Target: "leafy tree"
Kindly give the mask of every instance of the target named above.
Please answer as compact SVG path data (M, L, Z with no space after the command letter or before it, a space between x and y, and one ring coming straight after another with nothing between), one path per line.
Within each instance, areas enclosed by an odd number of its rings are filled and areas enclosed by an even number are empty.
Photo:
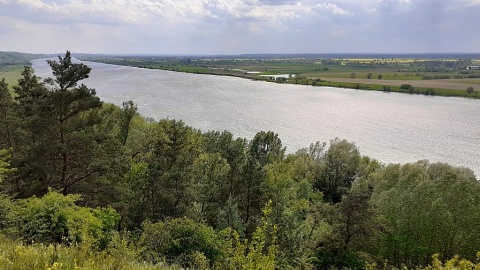
M137 113L137 106L133 103L134 102L130 100L126 102L123 102L122 107L122 112L120 120L120 125L119 138L122 145L125 146L128 137L132 119Z
M473 243L480 241L480 235L475 225L480 221L480 216L476 214L480 210L479 185L472 171L438 163L430 164L424 160L413 164L397 165L390 165L377 173L373 179L376 184L372 200L387 221L388 230L382 242L382 255L391 263L398 266L402 264L409 266L428 264L431 254L438 252L447 257L457 254L469 258L473 258L476 248Z
M202 138L200 133L185 125L183 121L169 120L163 120L158 123L153 146L152 156L148 163L149 169L148 184L145 191L148 195L151 207L150 218L157 221L161 216L182 216L190 206L193 200L193 196L190 192L192 186L191 167L195 160L199 155L202 149Z
M227 239L226 250L227 254L226 258L216 265L216 268L221 269L275 269L278 250L276 243L277 226L272 221L270 216L272 209L270 200L266 205L262 211L264 216L261 219L260 225L256 228L251 240L242 241L237 233L231 230L227 230Z
M353 181L357 178L359 169L360 157L359 151L355 145L345 140L341 140L337 139L330 141L330 146L323 157L323 162L324 166L321 173L316 181L315 186L318 190L323 192L324 198L327 202L336 203L340 202L342 195L345 194L352 185Z
M298 181L306 181L312 185L314 184L315 180L319 178L323 167L323 158L325 150L326 143L315 142L317 143L311 144L309 148L301 149L294 155L287 157L287 160L292 158L294 163L293 170L293 178Z
M367 79L371 79L373 75L372 73L368 73L367 75Z
M225 186L219 190L218 189L220 201L224 202L230 199L237 201L239 195L242 188L242 176L247 158L247 147L248 143L246 139L234 138L232 133L227 131L219 132L211 131L204 134L204 142L205 152L213 154L218 153L226 160L230 168L226 180Z
M214 225L218 210L223 204L220 191L229 187L226 178L230 169L229 165L225 159L218 153L214 154L206 154L202 153L193 163L191 168L192 180L191 190L187 192L191 193L198 208L198 212L192 213L192 218L197 219L202 217L206 218L208 224Z
M263 186L263 192L265 197L272 201L272 218L274 223L278 226L277 239L278 248L277 265L281 268L289 268L287 267L307 269L313 267L312 263L312 259L314 255L314 249L319 239L326 233L325 224L322 220L318 211L323 203L321 194L313 190L312 183L308 174L295 170L295 167L303 162L307 162L307 168L312 164L310 158L305 159L304 154L296 153L298 154L288 156L284 161L271 163L266 166L266 177Z
M257 160L260 164L262 166L272 162L282 160L284 156L286 150L277 134L271 131L266 132L262 131L257 133L253 139L249 144L250 150L250 155Z
M375 261L375 256L378 252L380 238L385 230L385 226L383 221L379 214L370 202L373 191L372 187L362 183L355 186L344 195L341 202L334 205L330 205L323 210L325 218L332 228L332 233L324 238L320 243L320 247L317 252L318 256L318 266L325 268L334 266L340 268L363 268L365 261Z
M469 92L469 94L474 92L474 88L473 87L468 87L466 90L468 94Z
M382 74L378 74L377 78L380 80L384 77L383 76Z
M250 233L252 233L255 227L255 218L260 215L261 204L263 196L262 197L261 189L264 178L264 173L263 168L259 162L254 157L248 156L247 160L243 174L242 183L243 187L240 191L239 198L240 208L242 215L242 217L245 222L247 226L247 236L250 236Z

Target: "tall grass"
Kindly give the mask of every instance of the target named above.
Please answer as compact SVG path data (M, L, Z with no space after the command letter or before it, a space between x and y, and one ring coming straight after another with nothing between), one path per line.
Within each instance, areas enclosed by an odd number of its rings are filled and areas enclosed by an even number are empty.
M13 240L4 236L0 236L0 269L5 270L79 270L83 269L87 270L152 270L163 269L167 270L180 269L180 267L172 266L168 266L162 263L155 265L143 262L139 259L135 250L119 237L115 241L113 246L103 251L99 251L92 249L90 245L84 243L77 245L67 246L65 245L25 244L17 240Z

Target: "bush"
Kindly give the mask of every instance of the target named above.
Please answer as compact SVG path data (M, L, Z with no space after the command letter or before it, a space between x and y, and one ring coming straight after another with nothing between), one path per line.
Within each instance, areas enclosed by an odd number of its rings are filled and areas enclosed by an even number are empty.
M474 92L474 88L473 87L468 87L466 90L468 94L469 92L469 94Z
M2 231L10 229L12 229L16 215L17 208L14 204L10 199L10 198L5 195L0 193L0 230Z
M149 262L156 263L165 259L170 263L178 263L185 267L192 267L201 263L203 256L207 259L209 264L212 265L223 256L222 242L211 227L196 222L188 218L179 218L155 223L145 222L143 225L143 231L141 236L140 243L144 250L142 253L143 258Z
M80 195L69 195L65 196L56 192L50 191L48 194L41 198L34 197L19 201L18 206L18 232L22 238L28 242L57 243L73 244L86 241L101 247L106 246L112 230L118 220L119 216L113 208L101 209L93 209L85 207L80 207L74 204L80 199Z
M400 87L400 89L403 89L408 90L413 89L413 86L410 84L402 84Z

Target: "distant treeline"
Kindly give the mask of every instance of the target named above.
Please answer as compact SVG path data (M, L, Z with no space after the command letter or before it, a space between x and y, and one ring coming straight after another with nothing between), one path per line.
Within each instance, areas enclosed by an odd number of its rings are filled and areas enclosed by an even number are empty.
M32 54L13 52L1 52L0 50L0 69L5 67L22 65L25 66L29 66L31 65L30 61L34 59L45 57L44 55L40 54Z

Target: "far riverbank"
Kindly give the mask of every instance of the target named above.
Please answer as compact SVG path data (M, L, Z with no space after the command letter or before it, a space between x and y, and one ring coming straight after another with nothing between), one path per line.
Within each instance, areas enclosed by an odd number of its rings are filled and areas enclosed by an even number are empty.
M168 58L106 57L78 57L82 60L125 66L149 69L155 69L198 74L236 77L258 81L264 81L282 84L292 84L316 86L326 86L330 87L403 93L415 95L454 97L461 97L479 99L480 78L476 78L477 73L468 75L475 77L471 79L432 79L426 80L427 77L435 77L430 73L407 73L410 69L400 69L405 67L400 64L384 67L374 66L366 68L362 66L354 67L333 64L319 64L315 62L304 61L297 63L298 60L278 59L257 63L261 60L250 59L251 63L246 60L206 59L188 59ZM436 76L443 78L449 78L453 75L439 75L437 71ZM456 74L452 77L465 76ZM467 91L470 87L471 91Z

